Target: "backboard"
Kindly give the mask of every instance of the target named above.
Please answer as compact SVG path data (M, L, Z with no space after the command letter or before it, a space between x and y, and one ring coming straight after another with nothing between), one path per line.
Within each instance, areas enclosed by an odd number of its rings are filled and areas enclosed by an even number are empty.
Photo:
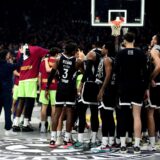
M144 25L144 20L145 4L145 0L91 0L91 25L94 26L111 26L111 21L115 20L117 16L124 19L124 22L122 24L122 26L131 27L139 27Z

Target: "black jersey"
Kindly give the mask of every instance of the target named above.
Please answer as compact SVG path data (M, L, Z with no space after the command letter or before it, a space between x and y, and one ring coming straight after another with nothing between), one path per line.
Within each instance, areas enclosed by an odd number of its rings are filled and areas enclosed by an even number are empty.
M93 62L91 70L92 73L89 73L85 79L85 81L95 81L98 69L98 66L101 59L101 50L99 48L95 48L90 51L94 52L96 55L96 60ZM86 70L87 61L85 61L84 63L84 67Z
M106 76L105 68L104 63L104 59L103 57L100 61L100 63L99 63L96 77L96 82L101 83L103 83ZM113 71L113 67L115 59L112 57L110 57L110 58L112 62L111 66L112 64L112 68L110 80L108 84L108 86L112 85L113 87L115 84L115 73Z
M64 84L64 86L72 86L74 85L75 87L76 83L76 71L77 73L76 66L76 58L72 56L73 57L69 57L65 55L62 52L62 56L60 58L58 67L59 77L59 84Z
M117 55L115 61L115 70L117 79L119 84L118 85L123 88L127 87L131 88L143 86L147 88L148 86L148 76L147 61L147 57L140 49L132 48L128 48L121 50Z

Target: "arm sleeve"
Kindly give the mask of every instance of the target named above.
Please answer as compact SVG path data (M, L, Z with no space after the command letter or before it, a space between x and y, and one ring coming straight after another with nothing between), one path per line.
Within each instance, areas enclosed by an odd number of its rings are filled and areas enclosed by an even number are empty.
M52 81L56 74L56 70L54 69L52 69L50 75L49 75L46 87L46 89L49 89L49 87Z

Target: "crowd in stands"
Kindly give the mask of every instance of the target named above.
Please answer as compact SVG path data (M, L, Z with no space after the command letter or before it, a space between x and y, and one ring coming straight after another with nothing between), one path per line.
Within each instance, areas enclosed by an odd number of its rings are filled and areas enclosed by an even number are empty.
M0 11L0 17L1 21L0 26L0 47L5 46L13 50L17 50L19 44L23 42L30 36L35 36L36 43L41 46L49 48L49 47L58 42L62 47L65 40L69 39L73 39L77 41L81 46L81 47L87 51L91 48L91 44L98 40L102 41L106 41L110 35L111 31L110 27L92 27L90 17L90 0L85 0L85 2L78 0L74 1L68 0L67 3L62 0L57 1L52 4L52 1L38 0L30 1L32 0L24 1L10 1L6 0L1 2ZM155 24L152 17L156 15L150 12L151 8L147 7L150 5L149 2L146 5L145 26L137 28L133 27L130 29L135 31L137 36L137 43L142 42L140 43L149 44L151 36L158 31L158 25L155 21ZM153 3L152 6L153 9Z

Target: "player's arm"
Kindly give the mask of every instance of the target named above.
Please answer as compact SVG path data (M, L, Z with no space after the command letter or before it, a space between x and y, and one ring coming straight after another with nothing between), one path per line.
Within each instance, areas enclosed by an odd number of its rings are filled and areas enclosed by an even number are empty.
M92 71L92 67L94 63L95 59L96 61L96 56L94 52L90 51L87 55L86 57L87 59L86 64L86 68L84 72L83 77L81 82L84 83L87 79L88 78L92 77L93 75Z
M151 55L153 59L153 62L155 67L151 75L151 80L154 80L159 73L160 75L160 62L159 51L154 49L151 50Z
M14 70L13 74L15 75L13 76L18 76L19 78L20 74L17 70Z
M51 66L49 65L48 58L43 59L45 60L45 66L46 72L50 73L52 69L54 64Z
M82 60L81 59L77 59L76 66L76 68L78 71L79 69L82 74L84 73L84 64Z
M20 57L17 62L17 63L12 64L10 65L12 70L13 71L19 68L23 63L23 53L24 55L23 50L21 46L19 50Z
M104 94L104 92L106 88L111 77L112 67L112 60L108 57L106 58L104 58L105 73L106 75L103 83L101 88L97 97L98 101L101 100L102 100L102 98Z
M52 67L50 74L48 78L47 83L46 90L48 90L50 85L51 84L53 79L55 76L56 75L58 66L59 60L57 60Z
M38 80L39 92L41 89L41 72L39 72L38 79Z

